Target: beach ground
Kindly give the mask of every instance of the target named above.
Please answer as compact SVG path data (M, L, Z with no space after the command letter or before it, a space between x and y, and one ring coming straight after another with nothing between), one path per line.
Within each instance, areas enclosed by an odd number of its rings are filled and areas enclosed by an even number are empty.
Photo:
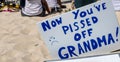
M53 17L57 15L59 15L62 13L58 13L54 14L44 17L22 17L20 13L20 12L11 13L5 12L1 13L0 14L0 62L42 62L46 60L50 60L51 58L46 47L44 43L45 42L41 40L40 33L39 34L38 29L36 23L41 21L50 17ZM117 13L116 11L117 17L119 20L119 24L120 22L120 12L118 11ZM70 4L68 4L67 6L69 9L70 5Z

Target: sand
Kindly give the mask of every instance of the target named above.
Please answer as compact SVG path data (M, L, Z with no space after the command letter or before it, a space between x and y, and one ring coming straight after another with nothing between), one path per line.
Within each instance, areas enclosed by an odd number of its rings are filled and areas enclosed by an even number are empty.
M38 31L38 29L36 25L36 23L46 18L36 17L21 17L19 12L17 13L0 13L0 62L39 62L45 60L49 58L49 54L48 54L45 46L43 41L40 39L40 35Z
M22 17L20 14L20 12L11 13L7 13L3 12L5 13L0 13L0 62L42 62L46 60L51 60L51 58L47 49L44 43L45 42L41 40L40 33L38 32L38 28L36 24L36 23L41 21L45 19L50 17L54 17L56 15L60 15L61 13L54 14L44 17ZM116 12L117 16L119 19L119 24L120 22L120 12Z

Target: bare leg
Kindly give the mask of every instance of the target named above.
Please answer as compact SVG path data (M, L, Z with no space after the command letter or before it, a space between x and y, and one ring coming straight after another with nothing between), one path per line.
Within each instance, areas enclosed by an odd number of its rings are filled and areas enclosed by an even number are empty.
M64 5L62 5L61 0L57 0L57 2L60 6L62 8L66 8L66 6Z
M62 6L61 1L62 0L57 0L57 2L60 6L61 7Z

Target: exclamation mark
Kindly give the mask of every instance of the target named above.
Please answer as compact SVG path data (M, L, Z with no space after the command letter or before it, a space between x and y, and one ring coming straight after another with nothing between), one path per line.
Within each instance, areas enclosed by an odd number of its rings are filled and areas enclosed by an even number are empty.
M116 39L117 37L116 41L118 41L118 37L119 31L119 27L117 27L116 32Z

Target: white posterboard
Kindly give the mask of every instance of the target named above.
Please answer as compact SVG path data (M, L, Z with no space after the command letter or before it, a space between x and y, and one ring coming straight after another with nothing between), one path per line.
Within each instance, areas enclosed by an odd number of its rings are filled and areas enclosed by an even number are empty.
M120 11L120 0L112 0L113 2L114 8L116 11Z
M65 60L61 60L55 61L57 60L51 61L45 61L48 62L120 62L120 58L118 54L113 54L115 55L109 55L99 56L93 57L81 58L73 59Z
M120 50L120 31L118 23L113 7L112 2L109 0L102 0L94 3L77 9L63 14L58 16L53 17L45 20L38 23L38 27L40 32L40 34L42 38L45 42L47 47L48 47L49 52L51 55L53 59L67 59L71 58L82 57L96 55L106 54L110 54L113 52L119 52Z

